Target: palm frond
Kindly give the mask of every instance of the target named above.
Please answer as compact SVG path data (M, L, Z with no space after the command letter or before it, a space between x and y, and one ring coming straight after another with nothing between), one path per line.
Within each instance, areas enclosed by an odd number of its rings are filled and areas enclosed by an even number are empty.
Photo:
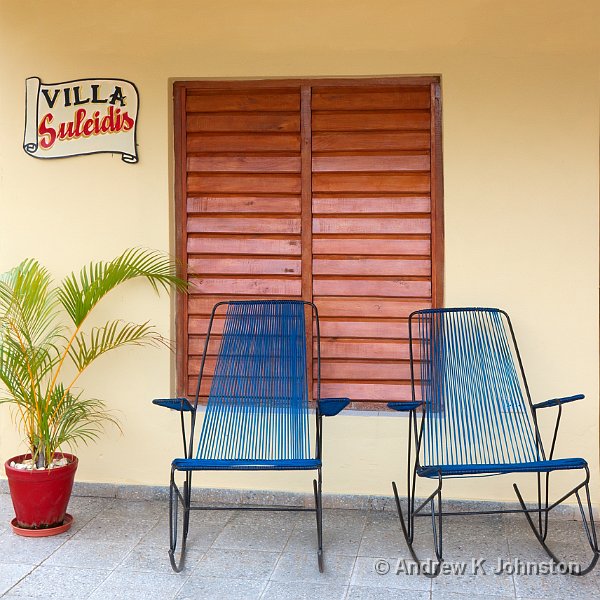
M133 248L127 250L110 262L103 262L91 263L82 269L78 276L73 273L64 279L58 293L60 301L76 326L80 326L94 306L109 292L121 283L138 277L145 278L157 292L161 288L167 290L172 287L183 291L187 289L187 283L176 276L176 263L167 256L157 251L139 248Z
M47 270L36 261L29 258L10 271L0 276L0 336L18 334L22 342L30 346L52 342L60 335L63 329L57 322L57 310L60 303L56 289L52 287L52 279Z
M157 345L163 342L163 338L148 322L137 324L116 320L107 323L100 327L93 328L90 333L79 332L73 341L69 350L69 355L78 372L82 371L97 358L102 354L121 347L135 345L139 346L148 345Z
M88 444L98 438L107 423L114 424L120 431L120 426L114 414L107 409L103 401L96 399L87 399L82 397L82 393L74 394L71 390L66 390L60 385L53 390L49 408L52 412L46 420L40 424L39 431L43 434L40 439L33 440L33 445L39 452L44 454L44 464L49 464L54 454L62 445L66 444L73 447L80 443Z

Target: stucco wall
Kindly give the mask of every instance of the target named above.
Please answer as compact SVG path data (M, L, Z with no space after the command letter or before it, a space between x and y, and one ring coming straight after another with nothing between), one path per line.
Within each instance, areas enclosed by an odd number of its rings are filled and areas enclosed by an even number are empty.
M173 249L172 82L177 79L441 74L442 81L445 194L446 305L500 305L512 314L535 400L584 391L587 400L567 408L558 455L585 455L592 463L596 500L600 497L598 383L598 184L600 5L593 1L467 0L422 2L395 0L267 0L159 1L129 2L1 0L0 9L0 271L4 271L27 255L41 259L58 278L91 259L108 258L133 245ZM123 435L110 428L98 444L78 449L81 462L78 478L82 481L166 484L170 459L180 451L177 417L150 405L150 398L168 395L173 389L173 362L167 350L136 350L101 359L82 381L91 394L105 398L121 414ZM139 165L126 165L116 156L100 155L51 161L34 160L22 151L25 79L32 75L49 82L89 77L114 77L132 80L140 89ZM395 417L348 415L325 422L325 487L328 492L386 494L404 459L405 420ZM154 321L165 335L173 335L170 301L139 285L132 285L101 307L102 314ZM214 475L203 479L206 485L308 491L308 477L302 474ZM451 496L512 498L507 478L450 485ZM0 412L0 456L7 457L21 450L6 408Z

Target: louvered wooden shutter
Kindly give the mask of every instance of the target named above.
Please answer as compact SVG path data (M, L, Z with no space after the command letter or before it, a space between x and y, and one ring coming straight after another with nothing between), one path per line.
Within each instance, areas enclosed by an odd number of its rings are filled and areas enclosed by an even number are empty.
M410 384L407 317L412 310L432 306L431 225L431 86L341 87L313 86L312 100L313 294L322 316L322 393L326 396L348 396L355 402L406 400L410 398Z
M410 399L407 328L407 315L413 310L441 303L441 150L437 80L425 80L258 82L189 82L176 85L176 132L179 256L186 265L193 292L178 306L178 392L194 395L201 351L211 308L221 299L265 297L301 298L316 301L321 316L322 396L349 396L356 405L381 408L381 402ZM210 375L219 341L216 337L207 364ZM209 378L201 393L207 396Z
M191 288L186 307L187 335L181 338L188 343L186 361L187 393L193 396L210 314L215 302L240 297L258 297L299 299L301 295L301 225L300 90L296 89L243 90L227 89L190 90L185 94L186 170L185 236L186 240L185 257ZM212 374L220 339L217 335L211 342L205 374ZM201 390L202 396L207 396L210 380L207 376ZM213 324L213 333L222 331L223 319Z

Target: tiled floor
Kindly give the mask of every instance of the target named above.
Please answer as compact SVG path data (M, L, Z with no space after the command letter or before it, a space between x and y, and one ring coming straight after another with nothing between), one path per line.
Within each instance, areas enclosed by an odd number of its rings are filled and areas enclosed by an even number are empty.
M445 554L447 569L465 569L465 573L443 574L433 580L422 575L406 573L412 568L395 513L330 509L324 512L325 544L325 572L320 574L317 567L315 522L313 513L194 512L190 534L187 566L183 574L172 573L166 551L168 531L166 503L75 497L68 508L77 521L70 532L59 536L30 540L14 535L8 527L12 512L9 495L0 494L0 594L5 598L35 598L69 600L103 600L264 599L374 600L404 598L408 600L449 600L523 598L531 599L600 598L600 568L584 577L555 574L541 575L494 573L500 556L513 567L528 562L548 564L546 557L531 534L522 516L500 516L471 519L448 518L444 523ZM555 523L553 542L557 550L578 558L586 549L578 522L561 520ZM417 547L424 559L430 554L431 535L422 519Z

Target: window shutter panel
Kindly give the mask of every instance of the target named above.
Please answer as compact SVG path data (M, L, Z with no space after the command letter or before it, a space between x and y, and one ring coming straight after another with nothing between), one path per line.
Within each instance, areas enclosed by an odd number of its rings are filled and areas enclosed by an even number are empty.
M217 301L239 298L301 298L301 226L300 89L224 89L188 90L186 101L186 257L188 277L192 285L187 301L187 331L188 347L187 370L187 394L193 396L211 310ZM216 319L213 329L205 373L212 374L224 319ZM207 398L211 380L210 376L204 378L201 393L203 399Z
M176 84L176 161L178 252L192 286L190 296L179 300L177 321L178 393L193 396L211 309L216 302L227 299L282 298L314 300L321 316L321 397L350 396L354 407L381 409L384 402L411 399L407 318L409 313L441 303L443 231L441 219L442 176L439 83L435 78L396 78L379 80L312 80L269 82L183 82ZM217 319L213 331L217 334L210 346L200 400L207 397L223 322Z
M381 402L407 400L411 398L407 317L412 310L432 306L431 222L431 111L431 86L339 87L325 85L313 87L312 104L313 281L314 300L320 308L322 340L322 395L327 396L347 396L358 406L381 409Z

